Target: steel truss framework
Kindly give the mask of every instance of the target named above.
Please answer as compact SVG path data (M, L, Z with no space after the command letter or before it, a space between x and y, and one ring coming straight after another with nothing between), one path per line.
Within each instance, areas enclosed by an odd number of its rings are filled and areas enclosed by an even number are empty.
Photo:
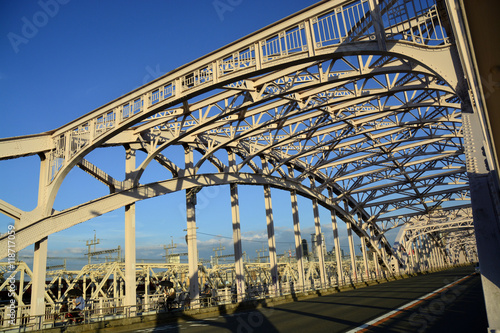
M334 0L321 2L169 73L57 129L42 134L0 140L0 160L39 154L42 161L38 207L29 213L1 200L0 211L14 219L16 228L16 250L44 243L49 235L123 206L130 212L134 202L186 189L188 209L200 187L231 184L232 197L237 199L237 184L246 184L277 188L304 196L332 211L332 218L339 217L358 235L380 264L387 269L396 261L403 265L409 263L386 239L385 234L389 229L405 226L407 242L417 232L415 223L445 213L447 220L436 224L470 229L470 195L465 152L467 137L464 133L462 109L469 101L445 6L441 1L413 0L369 0L347 1ZM110 188L110 194L60 212L53 209L54 200L65 177L77 166ZM84 158L94 149L125 146L128 175L123 179L108 174ZM168 171L154 183L142 184L141 178L148 166L156 161ZM182 146L187 157L184 165L175 164L168 156L173 146ZM8 256L8 234L0 237L0 259ZM437 237L433 245L444 249L450 242ZM135 151L146 152L146 158L135 165ZM468 210L468 223L459 226L460 213ZM445 235L441 229L425 233ZM473 234L468 233L465 238L472 240Z

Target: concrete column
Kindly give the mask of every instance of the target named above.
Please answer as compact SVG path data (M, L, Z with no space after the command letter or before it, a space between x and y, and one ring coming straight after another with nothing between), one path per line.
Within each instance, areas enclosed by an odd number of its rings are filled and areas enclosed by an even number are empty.
M354 281L357 281L357 277L356 260L355 251L352 232L351 225L348 221L348 223L346 223L349 246L350 255L351 263L351 276Z
M274 231L273 214L272 209L271 190L269 185L264 185L265 206L266 212L267 231L268 235L269 258L271 273L272 284L271 289L274 293L275 296L278 296L278 276L277 261L275 239Z
M370 231L370 236L373 241L374 239L374 241L376 248L374 249L373 256L374 266L376 277L377 279L381 277L381 270L378 259L378 255L376 250L379 249L379 242L376 237L374 229L371 225L368 227Z
M432 256L435 269L438 269L439 267L439 265L437 255L436 246L434 242L431 242L430 245L431 252L431 256Z
M422 243L421 236L418 236L416 240L417 240L417 249L418 255L419 271L420 271L423 269L421 268L425 268L425 255L423 249L423 245Z
M337 270L338 284L344 283L343 282L343 277L342 256L342 252L339 239L337 223L336 218L336 212L333 210L331 210L332 226L334 240L334 244L336 260Z
M357 279L356 258L354 244L351 224L352 223L348 222L346 224L347 228L347 232L349 245L349 249L351 261L351 266L352 270L351 271L351 276L352 278L356 283ZM347 201L345 203L345 208L346 214L349 210L349 209Z
M231 184L230 187L231 199L232 221L233 234L234 252L235 269L236 277L236 282L237 298L238 302L242 302L245 295L244 265L243 262L243 256L241 235L240 226L239 204L238 193L238 189L236 184Z
M125 291L124 306L131 306L136 305L136 251L135 228L135 204L125 205ZM133 180L133 172L135 171L136 157L135 150L127 147L126 152L126 180L132 182ZM134 312L135 308L131 308L132 312Z
M318 204L317 199L312 199L313 206L313 210L315 226L316 249L315 250L317 255L319 259L318 261L320 270L320 279L322 287L326 287L326 283L327 279L324 259L323 242L321 232L321 228L319 214ZM310 182L313 183L313 180Z
M46 236L45 238L35 243L34 247L33 268L33 277L32 284L31 299L30 316L43 316L36 319L32 318L32 322L37 322L41 319L42 324L43 322L45 310L45 304L44 300L46 283L45 282L46 275L47 253L47 246L48 240Z
M45 311L45 305L44 301L45 291L46 267L47 259L47 245L48 239L47 237L34 244L33 273L31 296L30 316L42 315ZM50 167L49 166L49 162L45 155L39 154L40 160L39 184L38 191L38 198L37 207L44 207L48 210L47 203L46 187L48 180ZM44 211L43 214L49 214L49 211ZM33 322L36 319L32 318ZM43 317L41 317L43 323ZM16 220L17 225L18 220Z
M415 272L416 268L416 264L414 251L414 245L413 241L408 243L408 247L406 250L408 251L409 261L410 268L409 273L411 273Z
M296 191L294 190L290 191L291 196L291 200L293 220L294 230L295 251L296 255L298 275L298 279L296 288L298 291L302 291L304 287L304 270L303 257L302 240L301 236L299 219L298 206Z
M149 303L150 285L150 269L148 265L147 267L145 279L145 286L144 301L144 305L145 311L148 311L149 309Z
M369 279L368 260L366 248L366 240L364 237L360 237L361 246L363 259L364 269L364 273L366 277L366 279ZM358 225L361 226L362 224L362 219L361 214L358 213L357 215L358 221Z
M418 245L418 238L417 238L412 241L413 246L414 255L415 265L415 271L419 271L420 269L420 255Z
M366 241L364 237L360 237L362 251L364 268L364 274L367 280L368 278L369 280L369 270L367 253L366 248Z
M435 269L435 264L434 259L432 254L431 245L429 241L428 236L425 240L425 242L426 252L429 264L429 268L434 269Z
M232 223L234 250L234 256L236 279L237 302L243 301L245 294L245 290L244 269L242 245L240 225L239 202L237 184L231 184L230 187L231 201ZM230 171L235 172L235 155L232 151L228 153Z
M187 226L188 263L189 277L189 285L190 297L192 304L195 308L199 306L199 276L198 257L196 228L196 217L195 213L196 197L197 190L193 189L189 190L186 190L186 204ZM185 154L186 174L193 174L193 151L189 146L185 146Z
M377 279L381 277L381 275L380 268L378 260L378 256L376 252L373 252L373 258L375 270L376 277Z

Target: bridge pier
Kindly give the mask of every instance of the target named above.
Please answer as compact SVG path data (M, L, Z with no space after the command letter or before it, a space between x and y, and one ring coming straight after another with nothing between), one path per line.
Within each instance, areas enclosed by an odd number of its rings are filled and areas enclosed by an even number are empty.
M361 246L363 259L364 269L364 274L367 280L368 278L369 280L369 271L367 254L366 247L366 240L364 237L360 237ZM358 225L362 225L362 217L360 213L357 214L358 221Z
M351 264L351 280L352 278L354 282L357 282L357 277L356 260L354 244L352 232L352 229L351 222L346 222L348 240ZM347 201L344 201L345 205L345 211L348 212L349 210L349 206Z
M230 187L232 222L234 252L234 256L236 279L236 285L237 301L239 302L243 301L245 294L245 281L243 261L243 256L241 234L240 224L239 201L237 184L231 184ZM228 152L229 167L232 171L235 166L235 156L234 152Z
M332 230L333 231L334 243L335 252L337 268L337 284L339 285L344 282L343 281L342 255L341 250L340 243L338 235L338 231L336 217L336 212L333 210L331 210ZM332 193L330 189L330 197L332 200Z
M297 197L296 190L290 191L291 199L292 210L294 230L294 237L296 258L297 262L298 278L298 284L296 287L296 291L303 291L304 287L304 266L303 261L302 240L301 236L299 218ZM293 171L292 169L291 174L293 178Z
M196 189L189 190L186 190L186 205L187 227L188 262L189 282L189 291L191 303L193 308L199 307L199 277L198 254L197 245L195 205L196 205ZM193 151L191 147L185 145L185 162L186 166L185 170L186 174L191 174L193 171Z
M31 297L31 303L30 312L31 320L36 324L38 320L40 325L43 323L45 311L45 281L46 275L47 253L47 247L48 239L46 236L45 238L35 243L34 247L33 268L33 277ZM39 316L38 318L34 316Z
M315 229L316 247L315 251L318 257L318 261L320 270L320 280L322 288L326 287L326 282L327 280L325 266L323 248L323 242L321 234L321 230L320 219L319 214L318 203L317 199L313 199L312 202L313 206L313 210ZM311 187L314 187L314 179L311 178Z
M266 212L266 218L268 238L269 256L270 267L271 275L271 290L274 296L279 296L278 285L278 272L276 252L276 247L274 231L274 227L272 206L271 193L271 189L269 185L264 185L265 206Z
M124 305L129 306L136 305L136 254L135 219L135 203L125 206L125 292ZM131 182L136 165L136 157L135 150L127 147L126 152L126 179ZM135 309L131 308L132 312L135 312Z

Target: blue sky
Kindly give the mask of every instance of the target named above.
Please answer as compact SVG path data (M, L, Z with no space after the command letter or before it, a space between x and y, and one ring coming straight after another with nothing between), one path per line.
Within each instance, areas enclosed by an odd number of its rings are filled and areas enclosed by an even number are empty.
M159 76L308 6L316 2L305 0L271 1L255 0L177 1L112 1L43 0L39 1L0 1L0 110L2 117L0 124L0 137L11 137L38 133L54 129L146 83ZM182 192L137 203L137 258L156 258L162 261L163 246L172 240L178 244L177 252L185 252L185 210L184 192ZM199 193L197 210L200 256L207 258L213 254L212 248L221 244L226 246L225 255L233 252L230 238L232 234L229 187L206 188ZM100 249L114 248L123 244L123 208L49 237L49 256L79 255L85 251L85 240L93 238L94 229L101 240ZM0 162L0 198L24 210L32 210L36 205L39 164L39 157L32 157ZM267 245L263 191L261 187L241 186L240 191L243 248L251 257L255 257L255 250ZM59 210L107 194L107 188L79 170L74 170L67 177L56 200L55 208ZM272 190L278 254L294 246L289 192ZM110 150L93 152L87 158L118 179L124 173L123 149L118 147ZM312 204L308 199L298 198L303 237L309 241L313 231ZM333 246L330 213L321 208L321 221L329 250ZM165 172L154 166L143 176L158 179L157 173ZM10 219L0 214L1 233L5 231ZM343 237L341 246L347 251L347 241ZM21 253L29 256L32 251L30 247ZM342 236L346 232L342 224Z

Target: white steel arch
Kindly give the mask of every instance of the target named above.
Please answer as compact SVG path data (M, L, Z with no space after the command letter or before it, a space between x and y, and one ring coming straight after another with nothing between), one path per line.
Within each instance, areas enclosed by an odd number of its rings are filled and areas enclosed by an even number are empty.
M378 262L389 268L391 260L402 263L384 235L389 230L405 224L408 232L411 220L471 207L461 110L468 98L457 52L442 1L378 1L372 0L336 1L321 2L175 70L57 129L37 135L0 140L0 160L38 154L41 158L41 175L38 207L29 213L0 200L0 211L16 220L17 250L42 242L51 234L123 206L132 212L135 201L182 190L187 192L188 225L195 225L193 196L199 187L226 184L249 184L275 187L300 194L329 209L359 235L368 248L374 251ZM111 194L60 212L53 211L53 203L65 176L76 166L109 187ZM130 157L136 149L148 155L137 167L134 158L127 163L127 176L122 180L115 179L84 158L92 149L124 146ZM148 184L141 184L141 175L154 160L169 171L171 177ZM177 165L168 159L168 153L171 146L183 146L186 152L185 165ZM0 237L0 259L8 256L8 234ZM212 163L218 172L208 174L199 172L204 163ZM231 155L227 164L218 157L221 153ZM190 240L195 239L192 226L188 226ZM194 160L192 150L197 150L202 156ZM268 230L272 230L272 216L268 223Z

